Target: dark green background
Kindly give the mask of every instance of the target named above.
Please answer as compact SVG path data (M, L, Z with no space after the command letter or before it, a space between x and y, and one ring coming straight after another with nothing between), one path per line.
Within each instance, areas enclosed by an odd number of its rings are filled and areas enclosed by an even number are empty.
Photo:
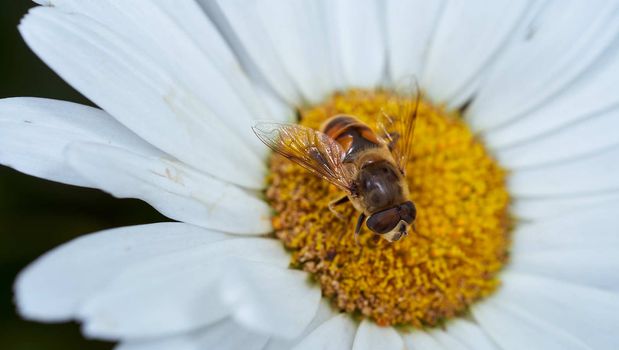
M16 315L13 303L12 284L18 272L43 253L62 243L83 234L107 228L165 220L146 204L136 200L119 200L99 191L58 184L21 174L9 168L0 166L0 349L20 350L25 349L111 349L113 344L83 340L77 324L45 324L23 321ZM24 0L9 0L2 3L0 10L0 98L18 96L36 96L73 101L88 104L87 100L65 83L32 53L22 40L16 28L20 19L34 3Z

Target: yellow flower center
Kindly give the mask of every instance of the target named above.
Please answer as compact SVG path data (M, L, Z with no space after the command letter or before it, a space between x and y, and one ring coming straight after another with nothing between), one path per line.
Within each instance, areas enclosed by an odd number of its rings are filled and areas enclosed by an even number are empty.
M505 183L506 173L489 154L456 112L449 112L421 100L414 139L413 157L407 166L407 179L418 213L414 232L394 243L374 239L375 235L364 226L357 243L354 238L354 227L359 213L348 203L339 210L347 220L338 219L328 208L328 203L341 194L336 187L276 154L271 159L267 197L275 213L272 220L276 235L292 253L292 265L309 272L320 285L324 296L337 308L352 314L370 318L380 325L434 326L446 319L464 313L470 304L492 292L498 284L497 274L508 257L510 219L508 212L509 197ZM352 114L372 127L392 95L386 91L368 91L353 90L336 94L322 105L300 110L300 124L317 129L325 119L337 114Z

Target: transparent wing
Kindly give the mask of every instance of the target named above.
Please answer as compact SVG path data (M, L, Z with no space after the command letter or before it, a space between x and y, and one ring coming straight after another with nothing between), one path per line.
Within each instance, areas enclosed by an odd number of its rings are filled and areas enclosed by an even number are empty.
M414 134L420 100L421 96L417 82L413 77L411 80L401 84L399 88L394 91L394 95L383 109L382 114L379 119L377 127L383 134L383 138L390 146L393 156L402 172L405 172L406 165L412 154Z
M274 151L300 165L351 194L353 171L349 165L344 165L342 161L344 153L340 145L326 135L310 128L294 124L289 124L266 122L259 122L252 128L259 139Z

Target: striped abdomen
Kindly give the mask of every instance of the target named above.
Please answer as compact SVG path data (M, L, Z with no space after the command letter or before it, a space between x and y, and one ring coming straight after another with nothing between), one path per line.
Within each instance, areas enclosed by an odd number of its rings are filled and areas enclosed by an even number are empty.
M341 145L345 153L344 161L352 161L358 152L370 148L381 147L382 145L373 130L365 124L354 117L345 115L340 115L329 118L322 126L321 131Z

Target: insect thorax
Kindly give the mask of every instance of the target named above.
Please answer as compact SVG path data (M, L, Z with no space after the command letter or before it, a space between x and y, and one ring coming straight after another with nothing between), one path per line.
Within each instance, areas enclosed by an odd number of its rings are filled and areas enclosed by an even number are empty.
M403 184L399 170L390 162L386 160L381 160L373 162L369 162L363 165L359 170L356 183L362 196L361 200L363 201L367 210L371 212L402 203L405 199Z

